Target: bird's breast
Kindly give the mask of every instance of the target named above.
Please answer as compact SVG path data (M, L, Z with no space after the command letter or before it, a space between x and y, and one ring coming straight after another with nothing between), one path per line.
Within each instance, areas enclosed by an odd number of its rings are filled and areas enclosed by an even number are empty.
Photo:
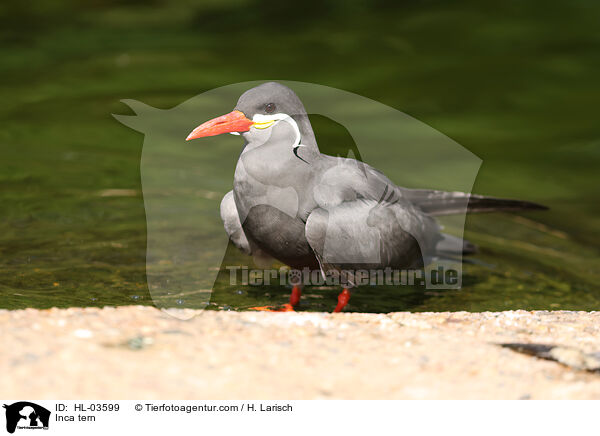
M241 159L236 168L234 179L234 196L240 219L246 236L253 240L259 247L275 258L283 262L294 266L313 262L314 257L305 236L305 224L301 217L306 214L301 205L301 197L298 187L279 183L281 179L273 183L268 183L253 176Z
M305 223L297 217L292 217L275 207L265 204L257 204L249 210L242 224L245 234L251 239L264 251L278 260L291 266L300 268L306 266L317 268L318 264L305 236Z

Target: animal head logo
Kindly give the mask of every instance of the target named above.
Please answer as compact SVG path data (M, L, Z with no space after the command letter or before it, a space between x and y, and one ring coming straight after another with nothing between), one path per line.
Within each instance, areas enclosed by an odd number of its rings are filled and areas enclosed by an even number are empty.
M6 429L10 434L14 433L16 429L48 429L51 412L45 408L34 403L25 401L21 401L8 405L4 405L6 417Z

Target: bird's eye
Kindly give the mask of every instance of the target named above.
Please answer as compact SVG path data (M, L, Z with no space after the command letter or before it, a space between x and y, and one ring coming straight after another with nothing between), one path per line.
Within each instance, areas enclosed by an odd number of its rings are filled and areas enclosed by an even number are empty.
M274 103L268 103L265 107L265 111L268 113L273 113L275 111L276 107Z

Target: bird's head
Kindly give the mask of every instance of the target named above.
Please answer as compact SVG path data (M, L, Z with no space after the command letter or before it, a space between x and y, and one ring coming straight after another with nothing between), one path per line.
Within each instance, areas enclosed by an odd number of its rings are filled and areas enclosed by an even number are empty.
M291 141L292 149L302 145L303 131L306 125L310 126L303 104L293 91L287 87L275 82L268 82L246 91L239 99L233 111L227 114L208 121L195 128L188 136L186 140L218 135L225 133L242 134L248 142L258 141L264 142L274 134L276 126L286 126L285 130L281 129L282 134L287 135ZM312 137L312 128L310 133Z

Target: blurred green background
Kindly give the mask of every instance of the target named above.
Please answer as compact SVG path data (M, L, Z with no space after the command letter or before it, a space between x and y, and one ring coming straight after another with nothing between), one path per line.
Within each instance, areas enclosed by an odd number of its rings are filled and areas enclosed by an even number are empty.
M145 219L139 172L142 135L115 122L110 113L130 113L118 100L129 97L160 108L170 108L208 89L241 81L275 79L314 82L360 94L403 111L446 134L484 160L473 191L478 193L531 200L550 205L552 211L522 215L473 216L467 220L467 237L482 246L478 258L489 265L466 265L463 290L434 293L412 288L357 291L348 310L376 311L411 310L600 309L600 210L599 201L600 127L598 109L600 98L600 3L592 1L552 2L512 0L487 4L483 2L314 0L295 3L248 0L205 1L139 0L66 0L27 2L9 0L0 4L0 22L2 99L0 110L0 308L151 304L145 279ZM240 309L259 304L285 302L287 288L231 287L219 280L210 307ZM303 310L332 310L337 294L330 289L312 289L303 305ZM326 123L316 127L317 137L334 138Z

